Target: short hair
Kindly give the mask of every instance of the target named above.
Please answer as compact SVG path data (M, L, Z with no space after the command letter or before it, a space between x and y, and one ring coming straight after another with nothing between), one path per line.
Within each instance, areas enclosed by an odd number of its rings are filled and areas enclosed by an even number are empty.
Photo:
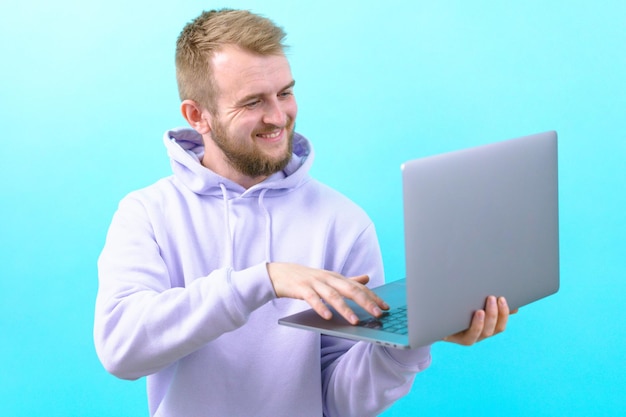
M181 101L191 99L206 107L212 112L216 112L216 97L218 93L214 77L211 61L215 53L221 50L224 46L233 45L248 51L262 55L282 55L287 47L283 42L287 34L269 19L246 10L220 9L204 12L185 26L177 39L176 50L176 72L179 94Z

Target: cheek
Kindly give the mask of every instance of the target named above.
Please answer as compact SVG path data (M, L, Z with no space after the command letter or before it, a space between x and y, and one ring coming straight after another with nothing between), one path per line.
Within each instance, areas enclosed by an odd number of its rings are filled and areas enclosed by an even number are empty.
M258 117L252 117L248 113L248 115L243 116L236 119L231 123L230 128L231 133L237 136L248 136L258 127L259 121Z
M297 103L295 99L288 105L286 112L289 117L293 120L295 120L297 115L298 109Z

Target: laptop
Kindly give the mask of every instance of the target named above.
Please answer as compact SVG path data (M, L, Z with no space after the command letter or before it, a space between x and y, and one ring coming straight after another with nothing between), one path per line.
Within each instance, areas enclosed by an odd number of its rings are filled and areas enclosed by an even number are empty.
M468 328L474 311L483 308L488 295L505 296L511 309L515 309L556 293L559 288L559 256L557 134L552 131L409 161L402 165L406 278L391 282L374 289L392 308L380 319L374 318L349 299L348 303L360 319L359 325L351 325L335 311L331 320L324 320L311 309L280 319L279 324L319 332L324 334L406 349L428 345Z

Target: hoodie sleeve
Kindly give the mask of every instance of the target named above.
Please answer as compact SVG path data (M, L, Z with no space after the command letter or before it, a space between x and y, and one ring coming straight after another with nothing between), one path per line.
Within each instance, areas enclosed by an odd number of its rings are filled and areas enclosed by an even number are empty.
M399 350L363 342L356 342L329 336L321 336L321 355L324 410L325 417L376 416L410 391L416 374L429 366L431 359L429 346L413 350ZM352 276L367 271L372 281L372 287L382 284L383 270L382 261L377 238L372 224L357 240L343 269L344 276Z
M416 374L430 366L430 346L413 350L399 350L363 342L356 343L343 339L324 336L322 340L322 369L324 404L324 416L329 417L343 417L356 416L360 417L377 416L399 399L409 393Z
M104 248L98 262L99 276L99 287L96 302L94 329L94 340L97 353L105 368L114 375L126 379L136 379L158 371L220 336L245 324L251 312L276 297L264 262L239 272L226 268L213 271L208 276L195 279L184 287L173 287L167 269L143 205L137 199L127 198L122 201L112 221Z

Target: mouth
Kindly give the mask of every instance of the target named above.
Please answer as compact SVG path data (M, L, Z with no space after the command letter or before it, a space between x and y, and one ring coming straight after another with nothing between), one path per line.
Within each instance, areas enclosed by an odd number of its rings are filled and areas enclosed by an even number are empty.
M278 141L282 138L282 135L284 131L284 129L280 128L282 129L276 129L269 132L259 133L258 133L254 136L265 141L273 142Z

